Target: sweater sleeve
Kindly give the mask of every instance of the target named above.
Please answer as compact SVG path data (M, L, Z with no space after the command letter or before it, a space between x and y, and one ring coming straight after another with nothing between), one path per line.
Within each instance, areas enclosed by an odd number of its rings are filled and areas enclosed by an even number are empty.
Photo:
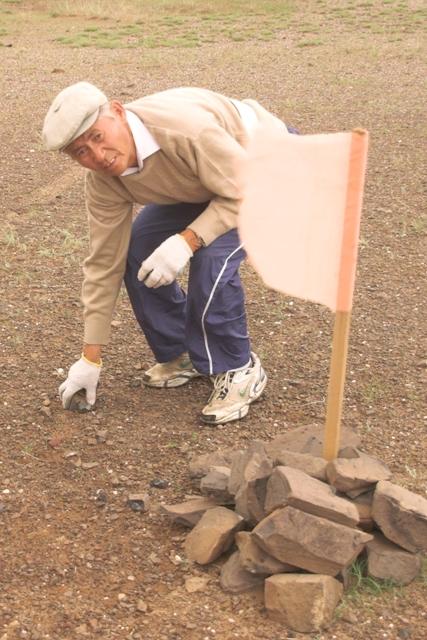
M89 228L89 255L84 262L83 269L82 301L84 306L84 341L88 344L107 344L109 340L112 316L124 274L132 224L132 204L108 181L88 173L86 180L86 200Z
M207 208L189 226L198 235L202 238L205 244L209 244L218 237L237 226L237 219L241 193L238 176L239 165L244 161L246 151L243 146L223 128L218 126L204 129L195 142L193 151L196 164L195 170L201 182L211 193L215 194Z

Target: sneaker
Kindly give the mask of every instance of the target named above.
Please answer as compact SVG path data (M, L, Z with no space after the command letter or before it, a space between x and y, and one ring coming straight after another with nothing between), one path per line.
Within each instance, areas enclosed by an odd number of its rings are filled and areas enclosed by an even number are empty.
M252 353L249 366L242 369L229 371L214 377L214 389L208 403L202 411L201 419L206 423L215 424L222 424L231 421L240 419L247 415L249 409L249 405L260 397L266 385L267 377L256 354Z
M149 369L144 373L142 381L144 385L151 387L162 388L166 388L182 386L191 380L192 378L199 377L201 374L195 370L187 352L181 355L181 356L167 363L158 363Z

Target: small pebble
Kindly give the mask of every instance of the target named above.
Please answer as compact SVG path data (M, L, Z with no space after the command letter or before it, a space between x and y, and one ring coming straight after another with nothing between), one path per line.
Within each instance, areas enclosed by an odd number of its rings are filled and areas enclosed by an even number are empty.
M169 482L166 480L158 478L156 478L150 481L150 486L154 488L156 488L163 489L168 487L169 486Z

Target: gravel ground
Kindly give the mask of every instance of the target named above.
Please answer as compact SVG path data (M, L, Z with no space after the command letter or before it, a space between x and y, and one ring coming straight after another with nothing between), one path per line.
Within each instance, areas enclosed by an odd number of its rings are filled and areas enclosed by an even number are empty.
M219 590L218 577L222 560L206 568L170 561L182 552L185 529L169 524L158 513L158 503L179 501L192 490L187 463L192 454L269 438L300 425L323 421L333 319L329 310L267 290L247 264L243 268L253 344L270 376L267 392L245 420L217 429L202 427L197 416L211 390L206 380L197 380L182 389L146 390L140 386L141 371L154 362L147 345L138 331L125 295L120 298L95 414L79 415L63 411L57 398L58 368L66 369L81 352L80 266L87 244L81 170L64 157L44 152L40 142L41 122L53 96L66 85L84 78L98 84L111 96L125 101L172 86L201 85L238 98L254 97L305 133L347 130L360 125L370 130L371 140L351 335L343 422L360 432L364 450L388 463L398 483L425 496L427 488L426 462L425 221L423 214L422 184L425 147L421 2L335 2L331 0L295 2L287 13L276 13L286 2L250 2L248 12L227 10L223 1L204 18L186 3L159 4L159 13L149 13L147 30L159 39L141 44L129 25L116 48L71 46L56 39L103 30L107 39L135 18L127 2L108 7L107 15L90 15L82 2L63 2L0 1L0 39L2 52L0 174L2 179L0 289L1 336L0 361L2 446L0 453L0 639L72 640L84 637L117 640L283 639L301 637L266 619L261 592L232 596ZM315 639L425 639L427 632L425 577L404 588L347 598L333 626ZM125 505L128 492L147 491L152 500L149 513L134 513ZM184 579L197 574L211 579L202 593L186 593ZM153 478L167 479L168 489L149 488ZM187 46L194 30L201 35L196 46ZM182 41L168 43L179 31Z

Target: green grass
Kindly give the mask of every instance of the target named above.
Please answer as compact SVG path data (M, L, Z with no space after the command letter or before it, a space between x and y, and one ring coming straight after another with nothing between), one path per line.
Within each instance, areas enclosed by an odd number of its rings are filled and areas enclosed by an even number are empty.
M0 243L6 247L15 249L20 250L25 250L26 245L21 242L18 234L16 229L12 224L6 223L3 227L0 237Z
M351 586L347 594L348 597L353 598L358 598L366 594L373 595L379 595L392 590L396 590L402 588L391 579L381 580L368 575L367 572L367 563L366 559L357 559L350 568L349 573Z
M297 44L297 47L304 47L319 46L323 44L324 44L323 41L317 39L315 40L308 40L302 41Z
M296 40L295 47L304 48L319 46L336 38L339 33L357 30L360 34L378 33L391 39L420 31L425 11L391 0L385 3L378 0L356 2L344 0L336 5L330 2L310 2L310 11L304 12L297 0L146 0L139 2L132 0L34 0L24 9L20 0L0 0L0 13L9 12L13 17L3 16L5 24L9 19L12 31L22 30L18 20L46 23L48 28L53 25L51 37L60 45L76 48L91 47L102 49L130 48L151 49L167 47L188 48L206 45L233 42L281 41L289 35L305 35L305 39Z
M335 613L336 618L340 618L343 611L350 605L360 606L362 602L365 607L366 600L373 597L380 597L392 593L397 593L402 591L402 587L390 579L383 580L372 577L367 574L367 560L364 558L358 558L351 566L349 570L349 577L350 585ZM423 579L426 573L421 572L419 579Z

